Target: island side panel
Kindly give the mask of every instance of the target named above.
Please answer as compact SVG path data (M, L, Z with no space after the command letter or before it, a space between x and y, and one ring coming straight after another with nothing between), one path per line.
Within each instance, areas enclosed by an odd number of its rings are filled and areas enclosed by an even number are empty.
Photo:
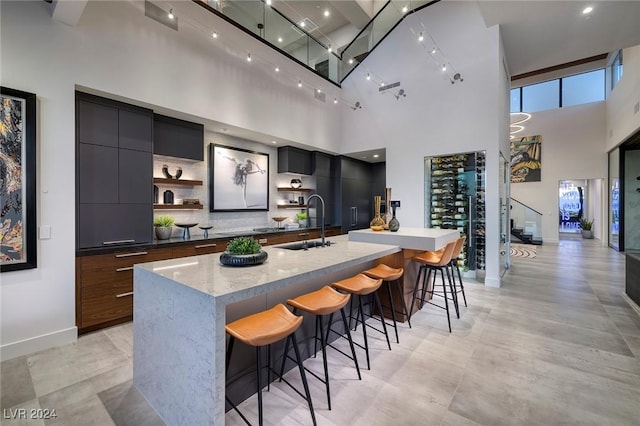
M186 418L192 424L224 424L224 364L225 340L224 336L225 310L219 307L211 296L194 290L142 268L135 266L134 271L134 339L133 378L134 385L147 401L167 424L182 424Z

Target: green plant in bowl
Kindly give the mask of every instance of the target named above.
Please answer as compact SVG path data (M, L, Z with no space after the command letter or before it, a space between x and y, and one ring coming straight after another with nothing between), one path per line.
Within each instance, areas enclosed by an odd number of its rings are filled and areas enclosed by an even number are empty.
M581 218L580 221L580 225L582 229L583 230L588 231L592 230L593 222L593 220L588 220L584 218Z
M154 226L157 227L170 227L174 225L174 219L170 216L159 216L154 219Z
M300 224L307 220L307 214L306 212L296 213L296 218Z
M261 246L255 238L251 237L237 237L230 241L227 247L226 251L231 254L241 255L258 254L261 250Z

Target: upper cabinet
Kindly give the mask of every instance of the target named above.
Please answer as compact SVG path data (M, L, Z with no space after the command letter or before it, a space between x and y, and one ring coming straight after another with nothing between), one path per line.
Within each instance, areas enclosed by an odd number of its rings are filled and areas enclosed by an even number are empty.
M153 148L153 153L156 154L201 161L204 161L204 125L185 121L161 115L154 114L153 139L154 143Z
M278 173L294 173L304 175L312 175L313 172L312 167L312 157L311 152L290 146L278 147Z

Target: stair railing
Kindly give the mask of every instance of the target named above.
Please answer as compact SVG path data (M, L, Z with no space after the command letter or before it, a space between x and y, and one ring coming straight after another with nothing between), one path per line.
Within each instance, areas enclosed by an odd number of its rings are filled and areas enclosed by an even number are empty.
M511 234L514 234L513 230L522 230L522 233L526 235L531 235L531 238L537 240L541 240L542 236L542 213L519 201L511 197L510 202Z

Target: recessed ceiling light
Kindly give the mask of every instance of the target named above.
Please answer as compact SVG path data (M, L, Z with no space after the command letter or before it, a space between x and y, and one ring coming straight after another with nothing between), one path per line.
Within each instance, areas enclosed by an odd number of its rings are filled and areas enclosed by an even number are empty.
M218 35L217 32L213 32L212 34L212 38L216 39L217 37L218 39Z
M436 47L433 47L431 51L431 54L435 54L437 51Z
M299 25L300 25L300 27L304 28L306 24L305 21L301 21Z
M170 9L170 10L167 16L168 16L169 19L173 20L175 17L172 12L172 9Z
M283 42L283 38L282 37L278 37L278 42L281 43Z
M247 61L250 62L251 62L252 58L251 59L251 55L249 52L247 56Z
M277 142L274 140L272 140L272 144L276 144Z
M332 48L331 45L329 45L327 50L329 54L330 53L332 52Z
M338 99L336 98L334 98L334 104L337 104L338 103Z
M370 73L367 73L366 79L369 80L371 79Z
M279 67L275 67L275 72L279 72L279 70L280 72Z
M379 155L378 154L374 154L373 157L375 158L379 158Z
M269 5L273 4L272 3L272 0L266 0L266 4Z
M321 93L321 89L319 88L315 90L318 92L316 93Z
M330 16L330 12L329 9L325 9L323 14L324 14L325 17L329 17Z
M424 39L423 33L421 31L418 38L419 43L420 41L421 43Z
M404 7L403 5L402 12L405 13L408 11L408 7L405 5Z
M442 70L443 72L447 70L447 68L446 64L443 64L442 66Z
M349 64L353 64L354 61L353 58L350 58L348 61Z
M303 81L299 80L298 85L298 87L302 87L302 82Z
M589 6L584 9L583 8L582 14L586 14L584 15L591 13L593 11L593 7L591 6Z

